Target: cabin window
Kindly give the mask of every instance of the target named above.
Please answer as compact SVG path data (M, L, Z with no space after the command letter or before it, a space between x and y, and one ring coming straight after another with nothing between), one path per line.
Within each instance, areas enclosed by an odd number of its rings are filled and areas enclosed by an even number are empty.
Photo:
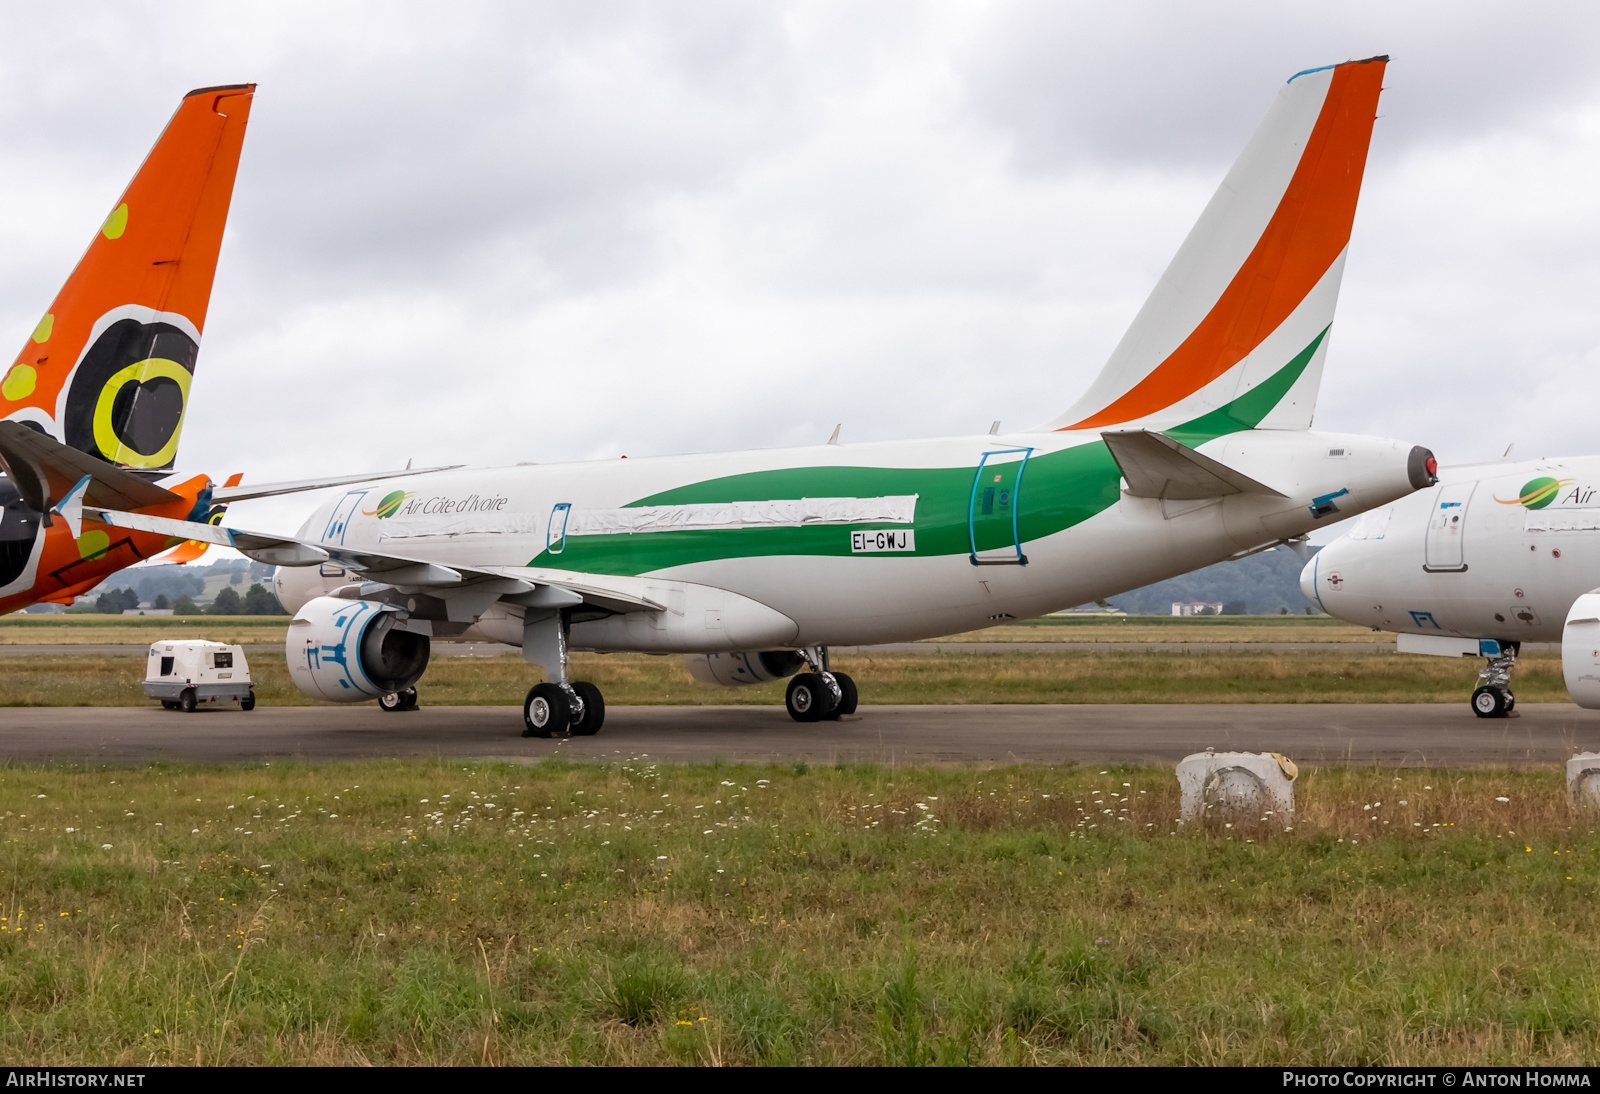
M213 653L213 667L218 669L225 668L232 668L233 664L231 651Z
M173 674L175 657L169 656L160 657L160 666L159 675L164 676L169 676Z

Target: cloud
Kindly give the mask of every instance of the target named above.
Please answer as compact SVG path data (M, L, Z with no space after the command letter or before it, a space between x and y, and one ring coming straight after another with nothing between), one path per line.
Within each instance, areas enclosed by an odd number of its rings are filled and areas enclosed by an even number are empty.
M1318 426L1416 439L1451 459L1495 457L1509 440L1571 452L1589 451L1600 223L1589 183L1600 166L1596 16L1581 5L1405 6L711 3L224 5L210 3L8 8L0 16L14 62L0 75L0 140L13 167L0 182L0 320L20 345L184 90L217 82L260 81L180 455L181 469L260 481L424 463L544 462L820 442L842 420L845 440L907 438L1038 424L1072 403L1097 371L1285 78L1297 69L1382 51L1393 55L1331 348ZM292 528L311 503L298 497L238 511L252 522Z
M1011 136L1018 165L1029 170L1062 170L1092 160L1225 169L1284 80L1301 70L1385 53L1395 61L1386 78L1382 129L1391 148L1448 141L1522 123L1546 113L1552 103L1596 92L1600 10L1578 2L1520 5L1513 19L1502 6L1484 3L1399 5L1373 0L1321 5L1287 5L1241 0L1204 4L1067 5L1028 0L994 6L960 53L975 113Z

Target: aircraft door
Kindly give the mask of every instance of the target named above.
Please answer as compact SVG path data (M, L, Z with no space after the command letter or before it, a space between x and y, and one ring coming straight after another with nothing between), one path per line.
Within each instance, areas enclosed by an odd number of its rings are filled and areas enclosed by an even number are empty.
M1028 561L1022 550L1018 533L1020 490L1027 460L1032 455L1032 447L990 451L983 454L976 471L969 500L969 557L972 565L1026 565Z
M1477 482L1445 483L1439 489L1426 531L1424 571L1429 572L1465 572L1468 568L1464 556L1464 533L1468 508Z
M563 553L565 547L566 529L572 503L562 502L553 506L547 528L547 551L551 556Z
M359 503L369 491L351 491L337 505L321 538L321 542L342 544L349 520L354 514Z

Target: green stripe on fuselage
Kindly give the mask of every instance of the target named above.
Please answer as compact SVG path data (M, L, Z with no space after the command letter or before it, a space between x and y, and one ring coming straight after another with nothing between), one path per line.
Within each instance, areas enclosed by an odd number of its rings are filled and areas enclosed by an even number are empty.
M749 473L702 481L637 500L630 507L821 497L869 497L916 494L915 551L869 557L964 555L970 550L968 513L977 461L971 466L937 468L801 467ZM908 528L902 524L877 522L865 524L694 530L568 537L561 555L540 554L530 565L555 566L593 573L634 574L714 559L779 555L851 555L851 531ZM1120 472L1103 443L1097 441L1028 459L1018 496L1029 499L1019 512L1018 534L1026 542L1087 520L1116 502ZM1011 546L1009 531L996 528L979 538L979 551Z
M902 468L819 466L779 469L733 475L693 483L636 500L629 507L662 506L804 498L916 495L915 552L863 555L872 558L963 555L970 551L969 513L977 461L968 467ZM598 574L637 575L670 567L720 559L788 555L849 556L851 531L907 528L902 524L879 522L866 524L695 530L569 536L560 555L542 552L529 563ZM1097 440L1059 451L1039 454L1028 459L1017 494L1019 538L1025 543L1065 531L1117 503L1121 472L1104 443ZM1225 434L1253 428L1272 410L1307 367L1327 329L1275 375L1223 407L1166 432L1192 447ZM979 531L978 551L1002 549L1012 545L1009 532L992 523Z

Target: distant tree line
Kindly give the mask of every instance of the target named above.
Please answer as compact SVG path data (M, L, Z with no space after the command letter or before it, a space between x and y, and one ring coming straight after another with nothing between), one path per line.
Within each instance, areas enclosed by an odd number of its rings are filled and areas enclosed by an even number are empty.
M275 567L242 559L216 561L209 566L171 564L129 569L116 576L120 587L100 591L93 599L83 598L66 610L74 614L89 613L116 614L146 605L156 609L171 608L176 615L285 615L269 585ZM209 604L203 603L209 578L225 576L228 583Z
M252 615L269 616L286 614L273 593L259 582L249 586L242 597L231 585L223 588L208 606L201 608L188 594L181 594L169 601L167 596L158 593L151 605L155 609L171 608L176 616L201 615ZM97 597L92 610L102 614L121 614L126 610L134 610L141 607L143 600L134 587L127 587L104 592Z

